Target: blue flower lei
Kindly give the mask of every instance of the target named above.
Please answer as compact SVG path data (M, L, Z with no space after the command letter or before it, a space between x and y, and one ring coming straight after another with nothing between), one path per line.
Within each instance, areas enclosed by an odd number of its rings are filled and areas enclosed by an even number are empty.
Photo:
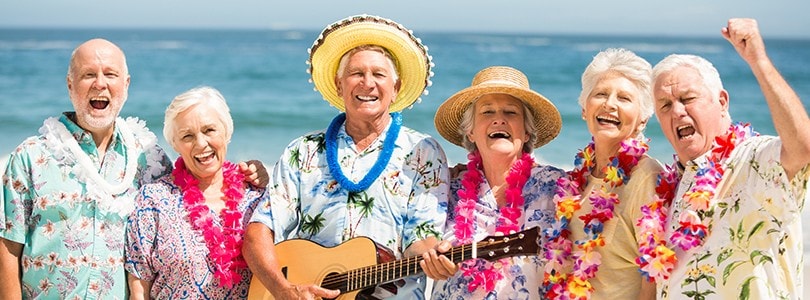
M376 162L365 176L361 179L359 183L354 183L345 176L337 160L337 133L340 127L345 121L346 117L345 113L341 113L333 119L326 131L326 156L329 169L331 174L336 180L341 187L351 192L360 192L366 190L380 175L390 160L392 155L396 140L400 131L402 123L402 118L399 112L391 113L392 123L383 142L383 148Z

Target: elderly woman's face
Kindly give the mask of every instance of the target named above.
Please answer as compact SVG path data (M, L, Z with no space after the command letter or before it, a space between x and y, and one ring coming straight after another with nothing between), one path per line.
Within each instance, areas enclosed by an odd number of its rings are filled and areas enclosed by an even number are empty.
M468 135L468 139L475 143L477 149L484 155L489 152L495 152L505 154L517 154L522 153L523 144L528 140L529 136L526 131L525 126L523 102L518 99L506 94L488 94L481 97L474 102L473 121L472 132Z
M224 162L227 150L227 134L225 128L217 116L216 112L211 108L205 105L195 105L177 115L174 122L174 144L175 150L183 159L188 170L198 179L210 179L221 175L221 168Z
M641 119L640 95L641 91L632 81L616 73L608 73L599 79L585 101L582 111L582 117L586 122L589 130L596 142L604 142L617 143L627 138L634 137L644 128L646 121Z
M343 73L338 75L336 82L339 95L343 98L346 109L348 115L356 114L374 116L378 116L382 114L387 114L389 107L396 97L399 89L399 81L395 81L395 70L390 60L383 54L376 51L365 50L355 53L349 58Z

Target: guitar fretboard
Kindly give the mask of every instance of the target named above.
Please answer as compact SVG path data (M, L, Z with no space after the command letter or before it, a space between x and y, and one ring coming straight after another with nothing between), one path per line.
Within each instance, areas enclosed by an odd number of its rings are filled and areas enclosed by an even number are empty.
M423 259L420 255L399 260L351 270L344 273L336 273L327 275L321 284L323 288L339 290L343 292L358 290L393 281L398 279L423 273L420 263ZM472 244L458 246L450 249L445 255L455 264L475 257L489 260L522 254L537 254L536 234L529 234L532 243L523 243L522 239L527 238L525 233L521 232L513 235L495 238L491 237L476 243L474 248ZM523 245L533 245L535 247L528 247L531 252L527 252ZM474 255L474 251L482 255ZM516 249L510 249L513 245Z

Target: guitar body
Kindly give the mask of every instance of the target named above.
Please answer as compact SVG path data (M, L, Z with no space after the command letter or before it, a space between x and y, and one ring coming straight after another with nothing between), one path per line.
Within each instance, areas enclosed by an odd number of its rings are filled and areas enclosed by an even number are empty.
M342 273L362 267L378 264L376 245L370 238L358 237L349 240L335 247L324 247L310 241L302 239L294 239L283 241L275 246L278 261L282 270L286 275L287 280L294 284L314 284L320 286L324 278L330 273ZM254 274L251 282L248 296L248 300L270 300L274 298ZM353 299L360 290L356 290L339 295L336 299L343 300Z
M373 287L377 286L396 293L396 288L391 286L396 280L425 272L420 267L421 256L415 256L397 260L393 254L375 244L371 239L364 237L356 237L334 247L324 247L310 241L301 239L288 240L275 245L277 260L286 279L294 284L311 284L343 292L336 299L342 300L355 299L360 293L360 298L367 297L366 291L373 292ZM443 254L456 264L474 257L491 261L501 258L519 255L538 255L540 250L539 246L540 230L537 226L523 231L506 236L490 236L481 241L471 244L454 247ZM248 300L268 300L274 298L255 275L250 284Z

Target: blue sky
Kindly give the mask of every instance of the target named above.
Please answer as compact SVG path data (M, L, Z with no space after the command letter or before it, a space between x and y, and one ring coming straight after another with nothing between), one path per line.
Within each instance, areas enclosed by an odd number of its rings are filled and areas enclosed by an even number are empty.
M318 30L332 22L350 15L365 13L378 15L393 19L416 31L454 31L599 34L616 34L716 36L729 17L752 17L758 19L763 34L767 37L793 37L810 38L810 19L806 16L810 8L810 0L737 0L681 0L677 1L633 0L594 1L572 0L441 0L425 1L347 0L343 1L305 0L277 1L265 0L161 0L111 1L91 0L75 1L11 0L0 4L0 27L141 28L208 28L309 29Z

